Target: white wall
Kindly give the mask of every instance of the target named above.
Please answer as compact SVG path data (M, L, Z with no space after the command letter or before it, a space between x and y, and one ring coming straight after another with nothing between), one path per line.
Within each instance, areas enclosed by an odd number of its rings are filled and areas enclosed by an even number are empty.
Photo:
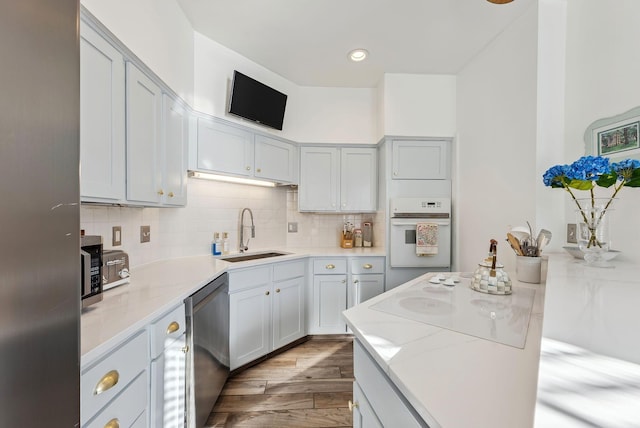
M175 0L137 0L133 1L121 0L81 0L82 4L137 56L182 98L190 104L193 104L194 87L193 74L194 55L193 40L193 29Z
M640 14L640 3L636 0L612 0L605 2L598 0L569 0L567 18L566 77L565 143L565 158L562 163L568 163L585 154L583 135L586 128L597 119L614 116L640 105L640 56L636 53L640 37L640 27L637 23L637 18ZM633 219L640 210L640 189L626 188L620 192L611 223L612 246L624 253L620 256L640 263L640 231ZM570 201L565 194L568 221L575 222Z
M373 144L377 142L377 126L376 119L377 113L376 90L372 88L338 88L316 87L299 87L298 98L299 111L295 113L300 117L300 123L295 128L294 140L301 142L324 143L352 143Z
M366 143L371 144L376 142L376 90L371 88L343 88L301 87L293 83L235 52L196 32L194 37L195 53L195 89L196 95L194 108L199 111L235 122L299 142L342 143ZM285 117L282 131L273 130L248 122L227 114L228 96L234 69L235 69L288 95Z
M454 260L456 270L473 271L480 260L486 256L491 238L499 241L498 253L500 261L509 269L515 268L515 255L504 240L509 226L524 224L528 219L535 228L537 172L536 167L537 8L534 4L525 14L512 24L462 70L457 77L457 178L454 182L454 211L458 244Z
M447 75L392 74L386 73L382 82L383 110L383 135L408 136L452 137L456 135L456 76Z
M538 0L538 76L537 91L538 99L537 118L536 171L536 221L538 229L544 228L552 232L553 237L545 252L562 251L561 246L566 245L566 223L564 213L564 195L559 190L545 187L542 181L543 174L549 167L561 163L564 158L565 60L566 12L567 0Z

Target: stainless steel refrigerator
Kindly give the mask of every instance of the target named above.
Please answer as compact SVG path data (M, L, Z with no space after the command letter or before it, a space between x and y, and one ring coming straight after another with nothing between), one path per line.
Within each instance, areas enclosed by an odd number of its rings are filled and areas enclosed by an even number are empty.
M0 0L0 427L73 427L79 425L79 322L80 318L79 197L79 93L78 0Z

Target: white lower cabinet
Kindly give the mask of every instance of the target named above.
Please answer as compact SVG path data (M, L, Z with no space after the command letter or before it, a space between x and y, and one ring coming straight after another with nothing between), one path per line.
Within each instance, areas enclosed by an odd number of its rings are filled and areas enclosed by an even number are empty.
M185 306L181 304L149 325L149 331L151 339L150 419L152 427L163 428L177 428L184 427L185 419L186 361Z
M229 271L230 309L230 368L233 370L306 335L305 322L305 303L304 296L306 267L304 259L252 268Z
M366 398L364 393L359 386L357 382L353 382L353 401L349 404L353 414L353 427L356 428L382 428L383 426L378 419L371 405Z
M121 420L120 427L129 426L148 408L148 389L149 337L146 330L143 330L114 349L101 359L81 371L80 387L81 391L81 409L80 422L83 427L105 426L111 420Z
M427 427L427 425L397 389L388 377L368 353L359 341L354 340L354 399L352 407L354 414L354 427L373 427L377 426L410 428L415 427Z
M378 256L372 257L348 257L316 258L311 260L312 274L313 299L311 305L312 309L309 322L309 334L338 334L347 332L346 324L342 317L342 312L350 307L361 303L375 296L384 292L384 280L385 258Z
M145 412L148 393L148 379L147 372L145 369L120 395L94 418L91 422L83 426L87 428L120 428L138 426L143 427L147 426L146 412Z
M346 333L346 324L342 317L342 311L347 310L347 267L346 258L323 258L313 260L313 308L310 326L310 334L333 334Z
M186 373L185 320L184 304L180 304L154 320L143 329L82 370L81 375L81 426L89 428L141 427L164 428L183 428L185 423L185 377Z

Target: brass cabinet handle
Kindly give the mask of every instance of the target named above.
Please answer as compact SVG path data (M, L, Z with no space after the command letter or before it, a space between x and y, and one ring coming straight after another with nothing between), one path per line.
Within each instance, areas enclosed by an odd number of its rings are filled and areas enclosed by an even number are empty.
M278 288L274 291L276 291L276 293L280 293L281 290Z
M364 264L363 267L365 269L371 269L373 266L372 265L367 263L368 264Z
M169 335L179 330L180 326L179 325L175 320L168 325L166 332L167 335Z
M348 402L349 411L353 412L354 409L359 407L359 406L358 402L352 402L350 399Z
M162 189L161 188L158 192L157 191L158 195L164 195L164 193Z
M119 420L116 418L115 418L111 420L104 425L104 428L118 428L120 427Z
M335 269L335 265L333 264L328 264L324 267L327 269Z
M358 284L359 282L358 278L357 280L356 278L353 282L355 283L353 284Z
M265 295L269 296L271 294L269 293L271 292L267 291L266 290Z
M256 172L260 173L261 172L261 168L257 168L256 171Z
M168 196L171 198L174 197L174 193L173 192L169 192Z
M187 345L185 346L181 349L182 352L186 354L187 353L189 352L189 346Z
M108 390L113 387L118 383L119 379L119 374L117 370L111 370L102 377L96 386L94 390L94 395L98 395Z
M250 166L246 166L246 170L249 171L251 170L251 167Z
M340 282L344 284L345 282L346 284L346 279L345 281L344 279Z

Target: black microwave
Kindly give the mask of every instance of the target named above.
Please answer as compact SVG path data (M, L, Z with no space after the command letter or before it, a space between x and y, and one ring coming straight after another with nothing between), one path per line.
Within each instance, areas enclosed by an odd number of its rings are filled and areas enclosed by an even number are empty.
M102 300L103 295L102 276L103 248L101 236L85 235L81 237L81 289L82 307L85 308Z

